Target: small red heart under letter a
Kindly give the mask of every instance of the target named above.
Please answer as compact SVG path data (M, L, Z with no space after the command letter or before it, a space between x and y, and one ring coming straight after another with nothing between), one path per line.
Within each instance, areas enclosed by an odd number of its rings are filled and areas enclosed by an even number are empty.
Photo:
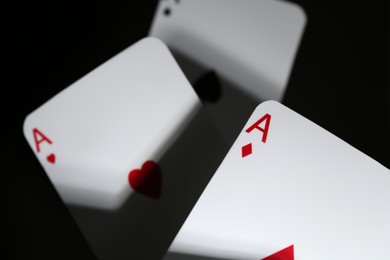
M56 160L55 155L56 154L51 153L53 154L51 154L46 157L47 161L53 164L55 163L55 158Z
M162 179L162 173L160 168L158 164L152 161L147 161L142 165L141 169L135 169L130 171L128 176L128 180L131 187L137 192L144 195L157 199L159 198L161 193Z

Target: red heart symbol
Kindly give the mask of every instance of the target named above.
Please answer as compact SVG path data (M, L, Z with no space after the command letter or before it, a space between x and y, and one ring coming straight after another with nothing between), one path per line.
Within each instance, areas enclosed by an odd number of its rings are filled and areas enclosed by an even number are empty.
M55 154L51 153L53 154L51 154L46 157L47 161L53 164L55 163L55 158L56 160Z
M160 197L162 182L162 173L160 168L158 164L152 161L147 161L142 165L141 169L135 169L129 172L128 179L130 186L136 191L141 194L157 199Z

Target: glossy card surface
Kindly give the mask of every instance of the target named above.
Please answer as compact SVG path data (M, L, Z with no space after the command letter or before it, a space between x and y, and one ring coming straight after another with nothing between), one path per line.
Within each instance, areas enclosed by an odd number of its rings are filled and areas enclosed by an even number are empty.
M159 38L164 42L174 51L196 62L206 70L210 69L214 70L222 77L240 87L243 91L252 95L258 100L282 100L294 60L306 23L306 15L301 7L288 1L270 0L188 0L174 1L160 0L148 35Z
M171 141L191 118L200 106L199 99L164 44L157 39L150 37L136 43L109 60L62 91L27 116L24 125L24 135L63 200L67 203L110 210L118 208L133 193L136 180L132 182L129 172L140 168L148 161L157 161ZM148 196L159 196L151 191Z
M183 259L268 259L308 260L345 259L388 259L388 250L390 243L390 171L377 162L324 129L285 106L275 101L268 101L259 105L250 117L242 131L195 206L173 242L164 260Z

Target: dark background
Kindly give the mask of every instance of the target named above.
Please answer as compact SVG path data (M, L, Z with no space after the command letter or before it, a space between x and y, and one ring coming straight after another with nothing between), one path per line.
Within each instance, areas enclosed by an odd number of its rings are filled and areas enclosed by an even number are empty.
M2 111L6 119L2 127L4 148L3 152L1 189L3 225L1 233L5 241L2 259L95 259L77 227L49 181L23 136L22 125L25 116L54 95L125 48L147 35L157 2L149 0L135 1L117 1L52 1L38 3L34 1L27 3L16 2L11 6L3 6L3 12L9 17L3 23L2 41L6 46L2 51L6 59L2 85ZM388 57L389 35L389 6L384 2L364 1L334 2L322 1L292 1L301 5L307 13L307 25L289 82L284 104L325 128L390 169L390 94Z

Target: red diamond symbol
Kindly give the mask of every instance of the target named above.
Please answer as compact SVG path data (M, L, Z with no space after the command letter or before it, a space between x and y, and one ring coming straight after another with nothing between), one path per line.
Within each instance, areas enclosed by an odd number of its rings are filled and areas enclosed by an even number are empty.
M251 154L252 154L252 143L250 143L242 147L242 157L245 157Z

